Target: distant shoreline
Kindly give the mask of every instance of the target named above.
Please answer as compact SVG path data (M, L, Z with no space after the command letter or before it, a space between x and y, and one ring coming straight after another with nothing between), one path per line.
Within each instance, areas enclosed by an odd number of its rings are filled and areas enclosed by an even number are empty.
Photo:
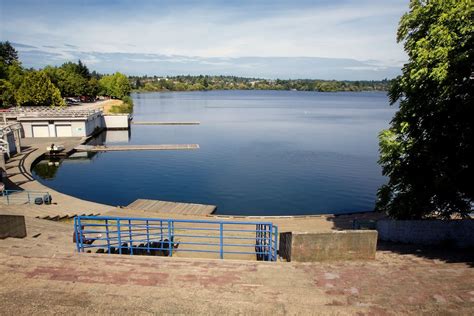
M142 89L133 89L130 93L171 93L176 92L174 93L183 92L201 92L224 91L275 91L298 92L309 92L324 93L347 92L361 93L364 92L388 92L388 90L358 90L354 91L348 90L321 91L313 90L292 90L270 89L229 89L195 90L158 90L150 91Z
M167 77L129 76L128 78L134 92L194 91L231 90L259 90L282 91L304 91L327 92L344 92L381 91L388 91L390 86L391 80L386 79L382 80L362 80L358 81L336 80L289 79L285 80L275 79L277 80L251 78L228 76L202 76L181 76Z

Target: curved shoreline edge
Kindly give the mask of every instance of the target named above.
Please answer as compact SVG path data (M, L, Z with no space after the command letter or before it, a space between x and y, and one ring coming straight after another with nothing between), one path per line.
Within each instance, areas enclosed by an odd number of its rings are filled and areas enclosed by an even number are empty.
M71 147L86 143L90 137L85 138L60 138L44 140L29 140L29 146L30 152L22 154L24 157L18 160L18 167L20 174L8 177L12 183L16 183L9 178L17 177L21 174L26 179L26 182L18 185L22 190L49 191L53 198L53 203L59 206L79 212L97 211L103 213L127 207L125 206L114 206L82 199L68 194L63 193L53 189L42 183L33 177L32 172L33 167L41 160L45 158L45 152L41 149L52 142L69 142ZM263 218L288 219L299 218L323 218L343 216L362 216L365 214L374 214L373 210L363 212L354 212L339 214L333 214L329 213L321 214L291 215L249 215L227 214L214 214L207 215L207 217L224 218L246 218L250 219Z
M44 158L45 153L43 149L52 141L57 142L67 142L72 146L87 140L83 138L59 138L53 139L49 138L44 140L23 139L22 153L15 156L22 158L12 161L16 164L10 169L18 168L17 172L7 176L8 180L15 185L23 190L38 191L48 191L52 196L54 205L76 213L93 211L98 212L105 212L115 209L115 207L108 205L85 200L57 191L45 185L34 178L31 172L34 165Z

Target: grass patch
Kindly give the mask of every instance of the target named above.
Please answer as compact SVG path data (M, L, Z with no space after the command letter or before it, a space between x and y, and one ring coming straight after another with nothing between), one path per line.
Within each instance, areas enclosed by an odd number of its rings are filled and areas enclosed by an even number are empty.
M104 112L105 114L112 113L110 114L128 113L132 113L133 111L133 101L131 97L130 96L126 96L119 100L111 100L106 104L104 106Z

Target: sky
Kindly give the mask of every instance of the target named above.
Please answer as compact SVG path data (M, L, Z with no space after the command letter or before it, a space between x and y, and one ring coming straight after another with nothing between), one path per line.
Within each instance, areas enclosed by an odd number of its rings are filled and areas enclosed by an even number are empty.
M407 58L402 45L396 43L396 32L399 19L408 8L408 0L340 0L286 1L248 0L206 1L96 0L0 0L0 40L11 42L19 52L23 64L28 67L39 68L49 64L59 65L66 61L80 59L92 69L106 73L120 71L132 75L148 74L161 76L184 74L232 75L265 78L289 78L367 80L392 78L400 73L400 69Z

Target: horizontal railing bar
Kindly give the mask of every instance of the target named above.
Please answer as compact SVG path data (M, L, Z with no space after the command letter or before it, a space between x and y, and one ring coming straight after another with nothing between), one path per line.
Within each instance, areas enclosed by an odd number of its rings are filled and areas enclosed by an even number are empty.
M169 237L165 234L163 234L163 239L157 240L153 238L141 239L133 239L132 237L132 242L160 242L171 243L171 241L164 241ZM202 238L219 239L221 236L215 236L193 235L182 235L174 234L173 237L181 237ZM268 238L261 238L257 237L253 238L247 237L225 237L222 239L245 240L263 240L268 241ZM118 236L116 237L103 238L91 237L86 237L83 239L90 240L100 241L102 240L106 241L109 240L118 240ZM125 231L122 235L125 237L121 239L125 242L130 241L129 234ZM262 246L262 247L270 245L267 243L263 243L261 244L244 244L247 245ZM131 237L143 236L147 236L147 234L136 234ZM237 244L224 244L224 246L229 245L239 245ZM173 241L178 243L178 240ZM151 234L148 236L152 236Z
M179 241L180 244L198 245L215 246L220 246L220 244L218 243L209 243L193 242L187 242Z
M85 235L86 234L104 233L108 231L106 230L84 230L82 231ZM108 233L111 234L129 234L129 232L128 230L124 230L116 231L117 230L111 231L109 229ZM158 232L157 232L149 234L150 235L159 235L162 233ZM136 231L132 231L134 232L134 235L140 235L140 233L136 233ZM167 230L163 230L163 236L166 232L167 235ZM141 229L140 232L142 231ZM147 230L142 230L145 231ZM148 234L143 234L146 235ZM153 231L155 231L154 229Z
M183 223L203 223L214 224L235 225L274 225L270 222L231 222L221 221L199 220L188 220L174 219L152 218L141 218L115 217L93 216L78 216L82 220L111 220L130 221L128 220L135 221L155 221L153 222L160 221L166 222ZM127 225L125 223L120 225Z
M173 249L173 252L199 252L216 253L220 253L220 250L198 249L187 249L179 248L177 249ZM116 252L117 251L121 248L123 251L124 249L131 250L129 249L135 250L139 249L144 250L162 250L169 251L169 248L154 248L140 247L132 246L134 247L114 247ZM255 251L251 252L239 251L226 251L223 253L228 254L260 254L267 255L271 256L271 252L270 254L269 251ZM84 248L95 248L104 249L108 252L107 245L84 245Z
M226 246L233 247L255 247L259 245L255 244L223 244L224 247L228 247Z

